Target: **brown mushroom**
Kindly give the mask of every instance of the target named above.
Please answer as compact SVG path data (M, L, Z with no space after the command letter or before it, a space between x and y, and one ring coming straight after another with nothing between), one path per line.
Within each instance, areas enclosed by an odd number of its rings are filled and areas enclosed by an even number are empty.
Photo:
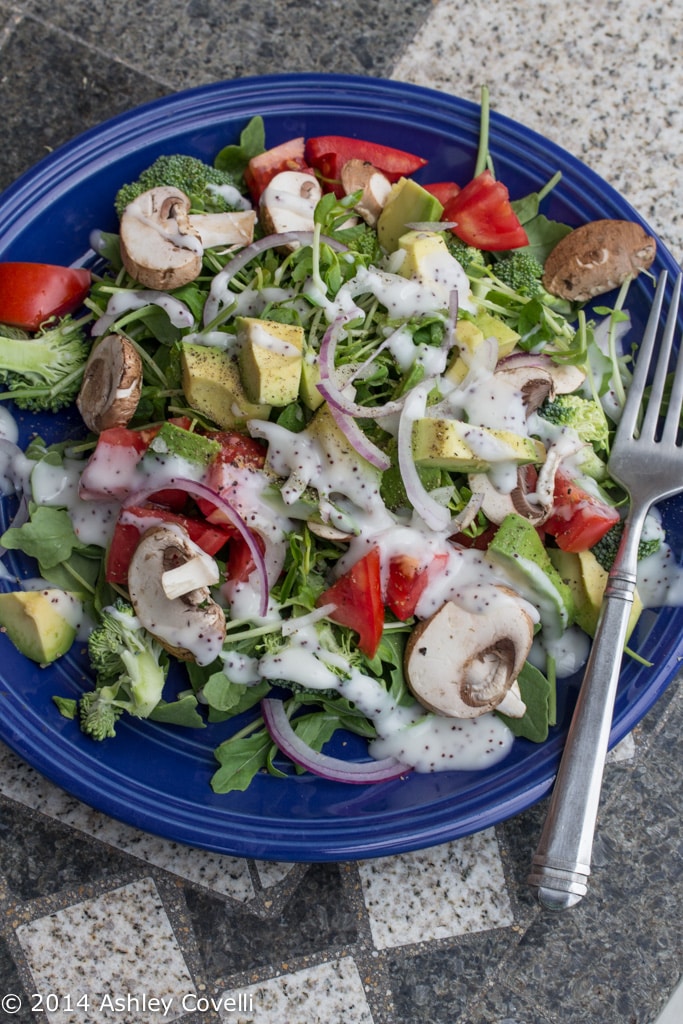
M76 403L84 422L89 429L96 433L114 427L125 427L135 412L140 398L143 374L141 358L132 343L122 335L110 334L101 339L93 349L86 364L80 390Z
M316 178L310 173L295 171L283 171L274 176L263 191L259 203L260 218L264 229L268 234L285 233L295 231L310 231L314 229L314 215L316 206L322 196L322 189Z
M201 272L203 249L201 239L189 220L190 200L180 189L164 186L143 192L124 209L120 222L120 251L123 264L130 275L147 288L164 291L172 290L193 281Z
M509 493L499 491L485 473L472 474L468 475L468 483L473 494L481 498L481 510L490 522L500 525L508 514L516 513L523 516L536 526L541 525L550 515L552 505L542 504L538 501L531 502L528 498L528 466L523 466L518 469L516 486Z
M437 612L414 628L406 646L405 657L405 672L407 684L417 700L428 709L446 717L473 718L499 707L512 717L522 717L526 708L513 687L531 649L534 630L533 620L508 588L495 587L509 598L502 614L470 612L449 601Z
M550 370L540 366L505 364L498 364L495 371L496 375L504 377L522 396L523 405L528 416L542 405L544 401L554 397L554 383L553 376Z
M152 528L144 534L133 553L128 572L128 586L131 602L141 623L159 642L162 646L180 660L195 661L199 664L209 664L218 656L226 636L226 625L224 611L212 598L208 583L218 578L210 564L212 560L193 543L185 530L177 525L165 525Z
M353 208L369 226L374 227L384 206L391 188L391 183L382 172L369 162L354 158L344 164L341 171L341 184L346 195L350 195L358 191L362 191L362 195Z
M542 284L552 294L572 301L583 302L618 287L630 276L635 276L652 265L656 254L656 241L638 224L630 221L602 219L581 226L564 236L551 252L546 261Z

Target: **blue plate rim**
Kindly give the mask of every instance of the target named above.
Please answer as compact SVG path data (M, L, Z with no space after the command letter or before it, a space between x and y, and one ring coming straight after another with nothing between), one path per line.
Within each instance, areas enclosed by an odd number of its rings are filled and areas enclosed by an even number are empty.
M132 777L118 761L69 730L69 722L32 715L30 703L2 686L3 714L0 718L0 738L41 773L83 801L114 818L172 840L224 854L276 860L335 860L385 856L441 843L499 823L529 807L550 790L560 753L556 739L550 759L531 750L525 762L482 775L483 787L497 789L497 795L468 799L459 809L451 794L404 814L399 807L380 813L375 823L353 814L354 805L363 803L363 795L333 789L333 801L352 809L345 815L291 822L284 811L257 818L227 798L206 808L157 789L154 782ZM183 125L195 118L200 135L205 122L247 120L251 113L265 113L267 124L305 109L342 116L342 108L367 114L378 127L381 114L436 133L458 123L472 141L478 132L479 103L408 83L340 74L289 73L212 83L165 96L118 115L54 150L0 194L0 216L7 214L0 243L0 256L12 250L38 212L50 208L60 195L83 179L86 170L98 171L152 144L167 144L170 114ZM649 227L636 210L607 183L566 150L494 110L491 116L491 149L495 156L525 144L539 185L549 164L558 164L565 173L565 202L592 202L598 194L605 208ZM653 684L631 687L634 694L619 707L610 739L611 746L628 733L659 698L677 672L683 641L676 643L668 634L669 648ZM158 725L134 723L126 732L124 747L144 736L163 747ZM659 239L658 264L675 271L674 259ZM319 782L307 778L296 783L304 793ZM683 631L683 618L672 610L679 636ZM57 674L77 672L67 661ZM192 743L183 756L192 757Z

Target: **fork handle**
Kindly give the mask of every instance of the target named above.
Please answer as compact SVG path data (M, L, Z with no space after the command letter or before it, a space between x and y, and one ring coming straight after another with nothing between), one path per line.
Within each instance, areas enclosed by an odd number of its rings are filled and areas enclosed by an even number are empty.
M623 652L636 583L635 573L618 571L616 563L609 578L598 624L546 817L528 879L540 904L548 909L559 910L571 908L586 894L604 767Z

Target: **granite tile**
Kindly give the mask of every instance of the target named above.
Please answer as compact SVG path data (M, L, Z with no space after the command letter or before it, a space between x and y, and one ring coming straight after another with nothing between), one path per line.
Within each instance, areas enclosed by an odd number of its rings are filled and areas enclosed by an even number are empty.
M13 995L15 999L16 1012L12 1012L11 1020L17 1024L35 1024L36 1016L33 1012L14 960L9 949L8 944L4 937L0 937L0 994L4 996ZM5 1008L11 1010L12 1000L4 1004Z
M394 857L360 862L359 870L375 948L382 949L446 938L469 932L507 926L512 923L512 915L495 834L492 829L451 843Z
M84 1016L92 1024L136 1024L160 1014L162 1005L168 1008L162 1019L172 1021L183 1015L183 998L195 992L194 983L178 946L155 885L150 878L139 881L36 919L17 928L17 936L25 953L37 992L59 994L60 1006L48 1015L50 1021L65 1024L83 1024ZM151 998L159 1009L150 1014Z
M236 990L223 993L221 999L224 1003L221 1019L238 1024L296 1024L374 1024L366 999L362 981L354 961L347 956L337 960L286 974ZM253 1010L253 1014L232 1010L230 1000L246 1002Z
M528 126L573 153L620 191L651 224L679 262L683 254L683 112L680 101L683 84L683 49L680 38L680 9L676 0L643 5L642 0L580 0L570 5L537 0L522 5L515 0L489 0L484 4L469 5L464 19L460 0L439 0L426 24L393 67L392 77L449 92L477 102L482 82L490 86L493 109Z
M248 864L244 859L216 854L186 846L146 833L115 820L83 804L47 780L0 743L0 792L13 799L83 833L87 834L120 851L240 902L249 902L255 894Z
M499 962L518 940L518 936L509 928L507 931L491 932L462 936L452 942L443 943L412 956L402 957L396 954L388 954L388 972L396 1015L396 1024L412 1024L417 1021L427 1024L454 1024L473 999L485 990Z
M10 144L4 146L0 160L0 189L5 187L50 151L85 130L116 114L139 104L162 96L168 89L135 69L103 58L103 54L74 45L74 40L33 20L23 18L0 41L0 53L2 57L2 74L0 78L0 101L3 111L3 131Z
M10 893L16 898L28 900L51 895L70 888L95 884L113 876L122 876L130 867L130 861L101 845L87 841L82 835L76 837L70 829L30 812L25 812L15 804L3 799L0 803L0 873L4 876Z
M358 938L358 924L353 906L345 895L340 867L335 864L318 864L310 866L289 898L281 908L279 903L275 916L263 918L246 909L232 907L202 891L192 889L186 892L187 905L199 952L206 974L210 976L228 976L314 954L322 955L330 949L352 945Z
M152 5L141 0L123 5L85 0L63 0L58 6L48 0L32 0L29 8L33 15L55 26L132 67L144 67L146 73L158 81L179 89L216 80L279 72L306 71L335 72L376 75L387 74L398 55L432 9L431 0L370 0L311 0L303 7L298 0L249 0L235 0L227 6L224 0L191 0L182 4L161 0Z

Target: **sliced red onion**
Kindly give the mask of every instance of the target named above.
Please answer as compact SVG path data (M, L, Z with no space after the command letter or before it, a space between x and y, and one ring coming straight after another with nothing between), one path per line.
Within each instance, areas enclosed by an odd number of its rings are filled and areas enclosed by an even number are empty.
M269 585L267 570L264 554L255 536L243 519L228 500L206 484L186 478L171 477L164 483L164 487L182 491L193 497L205 500L215 505L237 529L245 541L253 557L260 586L260 605L259 612L261 616L265 615L268 607ZM161 489L158 482L128 495L123 504L123 508L139 505Z
M457 222L449 221L421 221L417 222L407 222L405 227L410 230L430 232L443 232L451 229L457 226Z
M372 442L362 430L354 418L335 407L333 403L328 402L332 417L340 430L357 453L368 462L379 470L384 471L390 467L391 463L390 457Z
M261 701L261 708L265 724L269 734L280 750L296 764L315 774L331 781L338 781L355 784L367 784L388 781L397 778L413 770L392 757L370 762L348 762L316 751L298 737L288 718L282 701L272 698L266 698Z
M400 412L403 406L404 398L372 407L361 406L345 395L339 386L335 369L335 351L346 319L340 316L329 326L322 339L318 358L320 377L318 389L332 409L336 409L348 416L358 418L377 419L390 416ZM388 343L388 338L382 345Z
M451 521L450 511L438 502L427 492L422 483L413 457L412 436L414 421L425 413L427 395L433 383L429 381L424 381L412 390L407 397L398 425L397 446L398 464L407 496L412 506L428 527L437 532L447 529Z
M273 248L284 247L291 244L310 245L314 242L314 231L293 231L268 235L253 242L244 248L228 262L222 271L215 275L204 307L203 320L204 326L213 321L219 312L221 295L226 292L230 282L252 259ZM348 246L328 236L321 236L320 241L338 252L348 251Z

